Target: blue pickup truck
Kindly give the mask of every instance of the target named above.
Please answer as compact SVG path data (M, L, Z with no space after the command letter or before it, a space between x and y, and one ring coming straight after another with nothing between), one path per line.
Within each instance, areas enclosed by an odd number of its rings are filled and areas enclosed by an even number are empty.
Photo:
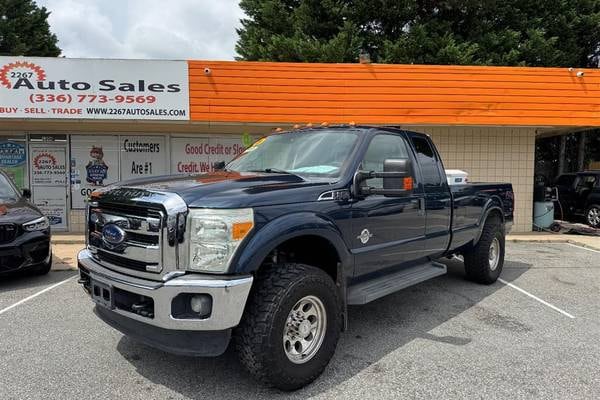
M435 260L455 255L463 257L467 279L486 285L495 282L503 267L505 235L512 225L514 200L511 184L480 183L448 186L441 158L428 135L395 128L345 125L302 129L277 133L260 139L231 162L212 173L121 182L92 193L87 210L87 245L78 255L81 284L95 303L94 312L105 322L129 336L161 350L181 355L218 356L233 342L242 364L260 382L284 390L295 390L318 378L332 357L341 332L347 328L347 306L365 304L386 295L446 273L446 266Z

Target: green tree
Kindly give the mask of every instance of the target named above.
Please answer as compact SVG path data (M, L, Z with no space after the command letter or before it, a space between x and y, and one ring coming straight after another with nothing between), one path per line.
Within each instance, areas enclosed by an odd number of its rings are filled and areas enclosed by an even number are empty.
M241 0L240 5L248 17L242 20L236 49L242 60L260 60L322 62L355 62L361 50L367 50L373 62L443 64L506 65L597 67L600 54L600 0L340 0Z
M0 0L0 55L49 56L55 57L61 55L61 50L57 45L57 37L51 33L47 19L50 14L45 7L38 7L34 1L30 0Z

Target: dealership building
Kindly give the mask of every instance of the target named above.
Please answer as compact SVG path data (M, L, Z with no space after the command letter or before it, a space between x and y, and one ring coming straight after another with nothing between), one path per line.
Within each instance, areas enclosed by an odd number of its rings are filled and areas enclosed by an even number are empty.
M446 168L466 170L471 181L511 182L515 190L516 203L514 232L526 232L532 230L533 186L536 136L600 125L600 72L595 70L548 68L361 64L336 64L83 59L0 57L0 168L11 176L19 187L31 188L33 201L50 217L54 230L83 231L85 199L93 189L121 180L156 175L207 172L216 162L229 160L262 135L271 133L276 127L289 128L297 124L346 123L397 126L430 134L441 152Z

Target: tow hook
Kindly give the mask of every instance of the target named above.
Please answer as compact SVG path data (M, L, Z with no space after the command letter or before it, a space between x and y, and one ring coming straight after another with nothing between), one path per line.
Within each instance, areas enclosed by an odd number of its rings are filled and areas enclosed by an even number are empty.
M149 303L141 302L143 303L138 303L131 305L131 310L135 313L144 317L150 318L154 318L154 314L152 310L152 305Z

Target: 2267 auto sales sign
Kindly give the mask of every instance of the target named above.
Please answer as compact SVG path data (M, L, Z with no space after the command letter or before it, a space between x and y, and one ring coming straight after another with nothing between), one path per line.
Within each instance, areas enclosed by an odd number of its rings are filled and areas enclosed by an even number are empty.
M155 119L166 120L189 120L188 66L186 61L115 60L20 57L0 57L0 118L95 119L116 119L139 120Z

